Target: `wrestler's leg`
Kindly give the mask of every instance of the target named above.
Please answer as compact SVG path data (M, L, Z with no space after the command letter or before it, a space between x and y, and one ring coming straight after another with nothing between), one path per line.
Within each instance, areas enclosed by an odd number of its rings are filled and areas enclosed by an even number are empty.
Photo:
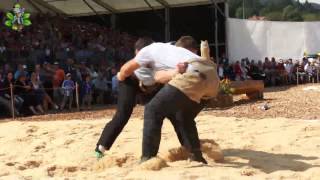
M101 145L102 146L107 150L109 150L118 136L119 135L130 118L131 115L136 102L136 96L138 92L138 82L132 79L128 78L124 81L119 83L118 102L116 112L112 119L109 123L107 123L105 127L97 144L97 146Z

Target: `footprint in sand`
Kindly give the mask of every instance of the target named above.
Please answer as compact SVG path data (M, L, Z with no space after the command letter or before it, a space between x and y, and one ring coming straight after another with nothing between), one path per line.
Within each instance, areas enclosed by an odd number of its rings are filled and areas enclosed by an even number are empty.
M55 173L55 172L57 169L57 167L55 166L50 166L52 167L48 167L47 170L47 175L50 177L54 177Z
M77 171L78 171L78 167L72 166L71 167L67 167L63 168L63 172L66 172L73 173Z
M34 126L28 126L29 129L25 132L28 134L31 134L37 132L39 128L40 127Z
M17 169L21 171L23 171L27 169L26 167L22 166L18 166Z
M5 166L14 166L18 163L16 162L10 162L5 164L7 165Z
M78 167L74 166L62 167L58 167L55 165L52 166L47 168L47 175L50 177L54 177L56 175L65 175L70 173L74 173L78 171L79 169Z
M38 152L42 149L45 149L46 148L46 144L44 141L43 143L39 145L34 148L34 152Z
M71 139L67 140L64 142L64 145L68 146L69 145L75 142L74 140L69 140Z
M28 162L24 163L24 165L20 166L17 167L18 170L23 171L27 169L32 169L40 167L41 163L42 162L34 161L26 161Z
M36 168L38 168L41 164L43 162L36 161L28 161L23 165L29 169Z

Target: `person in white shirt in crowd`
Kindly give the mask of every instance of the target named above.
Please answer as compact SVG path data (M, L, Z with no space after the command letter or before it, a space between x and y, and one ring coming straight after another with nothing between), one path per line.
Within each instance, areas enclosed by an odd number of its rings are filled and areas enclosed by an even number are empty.
M99 104L103 104L104 102L104 98L105 96L109 91L110 90L108 86L109 82L108 81L102 72L99 72L97 78L93 80L92 81L94 92L94 97L96 97L96 102Z
M224 79L224 66L223 68L224 64L219 64L218 71L218 75L220 79L220 80Z
M304 69L308 77L310 83L313 80L314 81L316 77L316 69L315 65L314 60L313 58L309 58L308 61L304 67Z
M247 75L248 71L246 67L246 59L242 59L241 62L240 66L242 74L241 78L242 77L245 81L247 79Z
M292 60L293 59L288 59L290 60L285 61L284 67L288 77L288 82L291 83L294 79L294 71L293 73L294 69L294 66Z

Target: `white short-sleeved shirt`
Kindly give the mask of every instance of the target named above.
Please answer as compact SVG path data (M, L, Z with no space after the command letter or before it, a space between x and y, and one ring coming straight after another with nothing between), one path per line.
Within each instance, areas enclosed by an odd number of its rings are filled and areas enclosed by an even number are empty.
M154 71L164 70L175 69L178 63L186 62L192 59L198 59L201 57L184 48L174 46L167 43L154 43L148 46L147 46L139 51L135 58L136 62L142 67L135 71L135 75L142 81L144 85L152 85L155 83L154 76Z

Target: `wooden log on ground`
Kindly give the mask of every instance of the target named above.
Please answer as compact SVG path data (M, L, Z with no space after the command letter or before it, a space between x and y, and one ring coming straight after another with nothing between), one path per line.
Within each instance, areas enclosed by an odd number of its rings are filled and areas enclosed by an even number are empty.
M233 106L233 96L231 95L221 94L217 94L219 95L215 98L210 99L207 103L206 107L209 108L224 108Z
M233 93L235 95L246 94L249 99L262 99L263 97L264 86L264 82L260 80L248 80L244 81L235 81L231 82L230 87L234 90Z

